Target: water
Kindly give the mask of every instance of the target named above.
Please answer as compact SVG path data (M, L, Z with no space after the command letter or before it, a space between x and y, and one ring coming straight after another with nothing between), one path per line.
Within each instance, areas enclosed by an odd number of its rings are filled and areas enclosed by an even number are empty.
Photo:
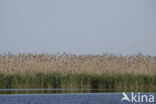
M117 100L121 98L120 94L103 94L105 93L101 94L95 93L89 94L91 93L86 93L84 94L33 94L17 95L1 95L0 98L0 104L116 104L117 102L120 103L120 100ZM112 96L113 98L115 100L112 100Z
M67 90L67 92L68 93L52 93L46 94L48 93L42 94L13 94L13 92L11 94L7 94L1 93L0 96L0 104L156 104L156 102L154 103L145 103L147 102L140 103L136 103L132 102L130 103L126 101L122 102L121 101L122 97L123 99L123 94L121 93L86 93L88 92L84 93L78 92L80 93L74 93L68 92L69 89L61 89L63 90ZM17 89L19 90L13 89L8 90L4 89L0 89L1 92L5 91L22 91L22 89ZM42 89L44 91L52 91L56 90L59 91L59 89ZM143 93L147 95L152 94L156 97L156 93ZM24 89L27 91L34 91L34 89ZM79 91L79 89L78 89L72 89L70 90ZM130 93L127 93L128 97L130 97ZM36 89L35 89L37 91L41 89ZM88 90L84 90L86 91L90 90L89 88Z

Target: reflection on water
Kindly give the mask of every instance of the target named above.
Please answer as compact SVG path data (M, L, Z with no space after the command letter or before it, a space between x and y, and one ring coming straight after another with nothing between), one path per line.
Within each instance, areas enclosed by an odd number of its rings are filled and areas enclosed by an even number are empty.
M92 89L0 89L0 94L51 94L55 93L53 94L58 93L95 93L110 92L115 92L112 90L104 90L100 89L102 90Z

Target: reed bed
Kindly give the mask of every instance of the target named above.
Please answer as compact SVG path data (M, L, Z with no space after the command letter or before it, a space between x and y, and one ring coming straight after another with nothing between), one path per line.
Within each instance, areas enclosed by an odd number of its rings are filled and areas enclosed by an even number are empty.
M149 56L145 56L141 54L130 56L114 55L110 54L94 55L77 55L69 54L63 53L65 54L56 54L52 55L48 54L17 54L19 55L11 54L0 54L0 88L64 88L95 89L99 89L96 91L110 90L111 92L116 91L144 91L142 92L149 91L156 91L156 57Z
M156 75L148 76L150 75L140 75L120 74L103 74L99 75L93 74L68 74L54 73L46 74L42 73L38 73L34 75L25 74L25 75L16 74L8 75L4 74L0 74L0 88L60 88L67 89L65 88L72 89L95 89L94 92L103 92L107 91L108 92L127 91L131 91L150 92L155 92L156 90Z
M9 74L18 73L22 74L27 73L35 74L36 73L51 73L55 72L66 73L81 73L94 74L115 73L119 73L138 74L146 74L155 75L156 73L156 57L148 56L143 56L143 55L139 53L138 55L128 56L106 54L98 55L76 55L64 53L65 54L56 54L52 55L48 54L20 54L16 55L12 54L1 54L0 57L0 72L3 73Z

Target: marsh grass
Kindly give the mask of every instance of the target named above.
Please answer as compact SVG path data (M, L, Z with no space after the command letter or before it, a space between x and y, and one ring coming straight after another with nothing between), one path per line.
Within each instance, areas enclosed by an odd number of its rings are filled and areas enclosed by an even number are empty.
M109 90L113 92L120 91L144 91L142 92L156 91L156 75L141 75L121 74L103 74L99 75L95 74L72 74L52 73L46 74L42 73L38 73L34 75L26 75L14 74L8 75L4 74L0 74L0 88L58 88L85 89L95 89L101 91Z
M105 90L118 91L156 91L156 57L146 56L139 53L138 55L128 56L106 54L100 55L77 55L69 54L63 53L65 54L57 54L53 55L45 54L20 54L16 55L12 54L6 54L0 55L0 88L58 88L91 89L98 89L97 91Z
M77 55L69 54L63 53L65 54L56 54L52 55L48 54L17 54L19 55L11 54L1 54L0 57L0 72L3 73L9 74L18 73L22 74L29 73L33 74L40 73L51 73L55 72L64 73L81 73L95 74L114 73L119 73L138 74L146 74L155 75L156 73L156 57L149 56L145 56L139 53L138 55L127 56L117 55L108 54L96 55Z

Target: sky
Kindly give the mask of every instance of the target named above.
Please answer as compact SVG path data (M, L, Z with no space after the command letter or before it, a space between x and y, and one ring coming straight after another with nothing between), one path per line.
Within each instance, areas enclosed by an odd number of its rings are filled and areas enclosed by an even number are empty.
M137 54L139 51L143 54L156 56L156 0L0 0L0 53L5 53L9 52L16 53L60 53L64 52L76 54L100 54L104 53L121 54Z

